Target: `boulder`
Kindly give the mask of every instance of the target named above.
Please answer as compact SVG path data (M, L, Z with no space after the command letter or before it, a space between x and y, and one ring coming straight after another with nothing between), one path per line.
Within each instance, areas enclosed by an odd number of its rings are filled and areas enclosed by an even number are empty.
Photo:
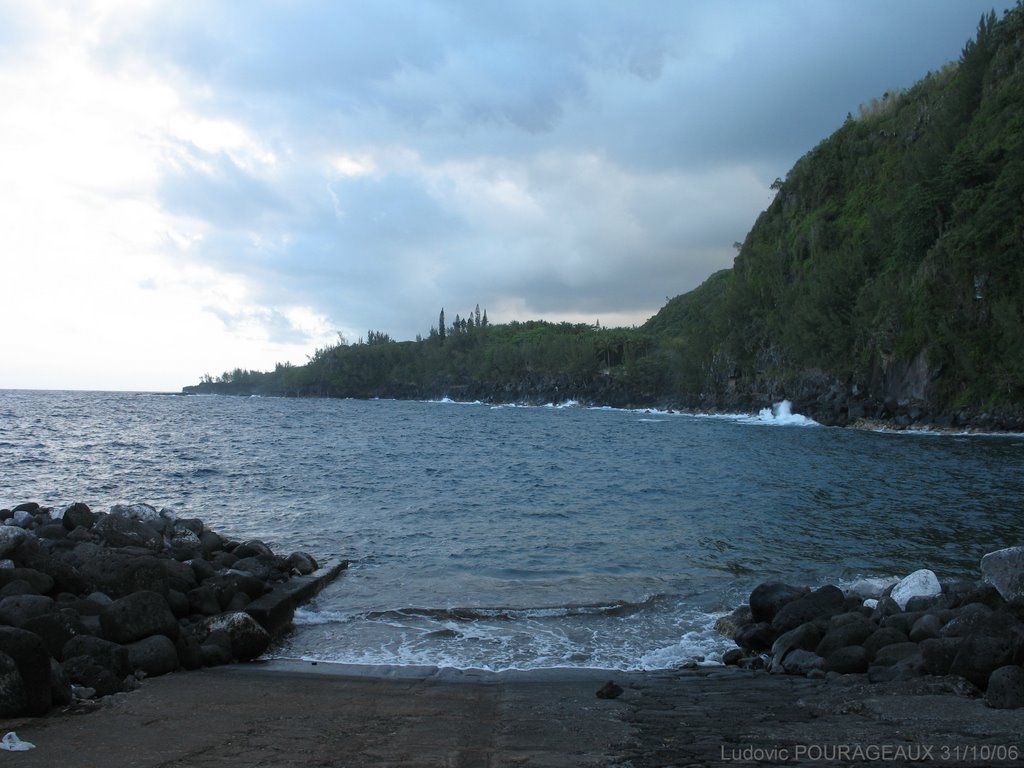
M268 632L248 614L242 611L218 616L206 620L205 627L209 634L220 631L226 632L230 640L231 652L234 657L241 661L248 661L254 659L264 652L271 642L271 638Z
M0 599L11 596L26 595L37 595L38 593L27 581L18 579L8 583L0 589Z
M62 519L62 524L68 531L72 531L79 527L88 530L92 528L97 519L97 515L84 503L80 502L76 502L65 509Z
M87 636L75 636L66 643L62 651L62 655L65 660L77 657L88 657L94 663L108 670L116 680L121 680L131 671L127 649L122 645L95 637Z
M823 671L825 668L825 660L813 652L802 649L795 649L788 653L782 661L782 666L786 674L807 676L816 671Z
M912 679L924 675L924 663L921 654L911 654L890 665L872 665L868 671L868 680L873 683L881 683Z
M208 616L213 616L219 614L222 609L218 597L217 591L211 586L205 584L188 592L187 597L190 613Z
M304 552L298 551L290 554L286 560L286 565L290 572L293 572L299 575L308 575L316 571L319 567L317 562L313 556Z
M100 615L100 623L105 637L111 641L124 644L133 642L152 635L162 634L172 638L178 637L179 625L165 598L158 593L147 591L140 591L119 599L102 609Z
M39 636L43 641L50 656L61 660L64 645L74 636L85 633L85 628L81 620L73 611L65 609L32 618L25 622L22 628Z
M940 630L940 635L944 637L964 637L979 631L999 631L1005 623L1005 619L997 616L991 608L981 603L971 603L960 608L956 613Z
M110 517L117 517L128 520L133 520L152 523L158 523L161 519L161 513L156 510L153 506L143 503L136 503L134 504L117 504L112 507L109 514Z
M174 642L164 635L154 635L126 645L129 664L132 670L142 670L149 676L157 676L171 672L178 668L179 663L178 652Z
M111 514L101 518L95 525L93 529L109 547L137 547L154 552L162 551L164 545L163 536L152 525L135 518Z
M753 622L752 614L747 604L739 606L730 613L720 617L714 622L714 628L716 632L726 637L733 638L741 628Z
M927 639L938 637L943 625L943 621L935 614L931 613L927 613L915 621L908 636L912 642L919 643Z
M889 645L901 643L905 643L909 641L907 635L894 628L888 627L884 627L877 630L862 643L864 647L869 659L873 660L881 649Z
M42 595L24 594L0 598L0 624L18 627L23 626L29 619L49 613L54 609L54 601L50 598Z
M907 576L894 586L890 596L904 611L909 600L916 597L934 597L942 594L942 588L935 573L928 569L920 569Z
M1012 659L1011 640L1009 634L993 635L978 632L964 637L950 667L950 674L958 675L965 678L980 689L985 690L990 676L997 668L1007 665Z
M95 696L108 696L121 691L123 678L116 677L109 669L100 665L89 656L81 655L66 658L62 665L63 672L72 684L93 690Z
M984 580L996 588L1004 600L1009 601L1024 598L1024 546L1015 546L988 553L981 559L981 571Z
M234 564L233 569L249 574L263 582L280 579L285 574L278 557L259 555L241 558Z
M839 648L829 653L825 658L825 670L843 674L856 674L868 672L869 662L867 653L861 645L852 645Z
M30 537L30 534L20 527L6 526L0 526L0 558L8 558L24 541Z
M737 645L746 650L757 652L769 650L778 636L769 623L763 622L758 622L741 627L733 638Z
M752 591L748 601L754 621L771 623L781 608L787 604L810 593L807 588L791 586L779 581L771 581L760 584Z
M822 630L816 623L808 622L780 635L773 644L771 650L773 664L781 664L787 655L795 649L813 651L821 641L822 635Z
M81 576L86 583L87 587L76 592L101 591L113 597L122 597L138 591L150 591L165 595L168 587L166 559L148 555L137 555L105 549L98 549L83 558L79 570Z
M50 678L51 696L53 706L65 706L71 703L73 694L72 693L71 683L64 671L62 666L56 659L50 658L51 672Z
M988 706L998 709L1015 709L1024 707L1024 668L1016 665L1007 665L995 669L990 675L985 695L985 699Z
M24 683L15 661L8 655L0 652L0 718L14 717L23 713L27 707L27 697Z
M848 586L844 590L847 595L857 597L862 600L867 599L873 599L877 600L884 596L887 590L895 585L899 580L894 577L884 577L880 578L865 578L859 579Z
M240 544L233 550L233 554L240 559L256 556L261 556L274 557L274 554L270 547L262 541L257 539L253 539Z
M920 651L919 646L915 643L907 641L889 644L879 649L875 654L872 660L872 666L891 666L909 657L919 655Z
M25 714L32 716L41 716L47 713L52 703L50 683L50 656L41 638L30 632L14 627L0 626L0 652L7 655L15 661L25 688L26 698Z
M843 612L845 607L845 597L840 589L833 585L827 585L785 604L778 612L772 621L772 628L778 632L785 632L802 624L821 618L829 618L837 613Z
M932 638L921 641L919 645L924 663L924 670L926 674L937 676L944 676L948 674L962 642L962 638Z
M860 646L877 630L877 626L871 621L865 617L859 616L857 621L846 621L830 627L822 638L815 650L818 655L827 658L834 651L849 646Z

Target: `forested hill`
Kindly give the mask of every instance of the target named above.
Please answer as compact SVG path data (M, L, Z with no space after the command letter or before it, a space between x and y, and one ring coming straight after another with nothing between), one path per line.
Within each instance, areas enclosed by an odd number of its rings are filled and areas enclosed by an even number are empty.
M796 163L784 180L776 181L777 196L751 229L730 271L713 277L697 290L674 300L647 324L650 329L676 336L691 353L710 364L709 379L748 392L776 388L809 395L827 382L844 402L866 398L898 408L898 402L949 414L964 406L1012 411L1024 393L1024 6L1020 4L998 21L994 13L981 19L976 37L965 45L959 61L927 76L907 91L887 93L848 117L842 127Z
M906 90L886 93L851 114L837 131L798 161L785 178L774 182L778 193L741 245L732 269L716 273L697 289L673 299L641 328L619 329L539 322L490 325L476 311L448 325L442 318L427 338L399 343L373 331L363 343L322 348L302 367L281 366L269 373L235 371L185 391L341 396L442 397L531 402L569 399L610 404L755 409L785 397L797 408L831 424L878 417L903 425L918 422L1024 428L1024 1L1001 18L985 16L958 60Z

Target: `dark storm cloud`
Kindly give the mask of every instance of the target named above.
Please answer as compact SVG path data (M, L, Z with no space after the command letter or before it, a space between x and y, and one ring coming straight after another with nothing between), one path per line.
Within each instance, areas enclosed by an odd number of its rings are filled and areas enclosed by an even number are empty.
M893 87L904 87L956 56L988 4L961 0L838 2L417 2L173 3L146 17L112 26L101 54L112 68L145 55L157 71L173 73L192 110L201 117L240 124L275 160L264 164L188 146L163 181L160 200L168 210L205 222L208 231L198 257L256 280L268 308L284 302L310 305L344 329L379 328L403 339L424 331L439 307L516 306L542 314L653 313L667 296L687 290L732 260L733 248L769 201L768 185L865 102Z

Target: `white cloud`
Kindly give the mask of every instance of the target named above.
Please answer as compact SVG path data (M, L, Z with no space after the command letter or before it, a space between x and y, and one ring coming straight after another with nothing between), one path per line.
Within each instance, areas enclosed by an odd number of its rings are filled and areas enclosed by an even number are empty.
M372 327L404 339L427 331L443 305L453 317L480 302L494 321L539 317L615 325L641 323L671 295L690 289L733 258L733 248L769 201L769 183L866 100L954 58L988 4L979 0L831 2L625 3L584 0L552 3L268 1L236 3L162 0L20 3L0 1L0 168L0 272L6 321L0 325L0 386L172 389L228 368L268 368L278 361L299 361L339 331L354 339Z

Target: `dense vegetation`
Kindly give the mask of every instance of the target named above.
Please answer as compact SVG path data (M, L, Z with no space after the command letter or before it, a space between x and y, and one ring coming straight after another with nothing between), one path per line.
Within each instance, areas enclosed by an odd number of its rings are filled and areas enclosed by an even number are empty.
M888 93L864 106L773 185L778 194L740 246L733 268L714 274L697 289L673 299L640 329L605 329L596 326L534 322L491 325L476 310L448 325L443 317L427 338L398 343L375 331L362 343L319 349L304 367L281 366L269 373L234 371L191 390L342 396L460 396L499 400L582 399L619 404L753 407L785 395L823 418L841 423L862 416L936 417L970 407L1017 416L1024 388L1024 1L1000 19L987 14L958 59L905 91Z

